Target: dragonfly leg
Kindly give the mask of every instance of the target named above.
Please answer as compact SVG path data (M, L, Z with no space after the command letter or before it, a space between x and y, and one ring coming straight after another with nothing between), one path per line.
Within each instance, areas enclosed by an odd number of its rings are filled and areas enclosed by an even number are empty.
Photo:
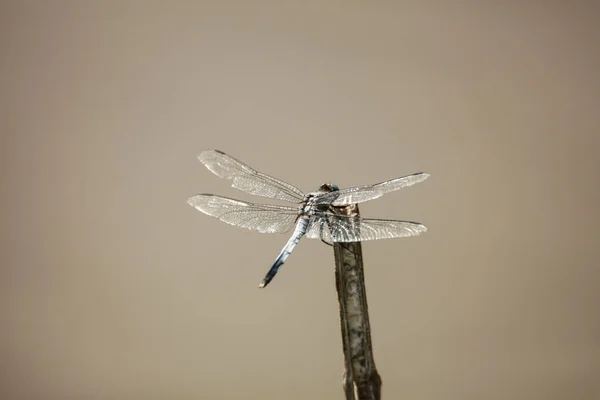
M334 244L327 241L321 236L321 241L326 244L330 246L334 246L332 245Z

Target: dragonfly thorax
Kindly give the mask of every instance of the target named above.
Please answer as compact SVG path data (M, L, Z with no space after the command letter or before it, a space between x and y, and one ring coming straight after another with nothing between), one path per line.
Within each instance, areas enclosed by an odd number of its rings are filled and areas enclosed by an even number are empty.
M309 215L311 214L311 210L313 210L315 205L315 193L307 193L304 200L300 205L298 211L299 215Z
M315 211L327 211L329 207L329 203L321 203L321 205L318 201L319 197L325 193L329 193L335 191L339 191L338 185L326 183L319 187L318 191L305 194L304 199L299 208L298 214L303 215L313 215Z

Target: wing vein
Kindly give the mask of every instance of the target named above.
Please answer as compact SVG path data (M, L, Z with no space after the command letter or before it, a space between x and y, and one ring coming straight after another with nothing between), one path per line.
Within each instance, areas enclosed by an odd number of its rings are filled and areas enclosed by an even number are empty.
M219 150L207 150L200 153L198 157L201 162L212 172L219 177L232 181L232 187L244 191L253 195L296 203L302 201L304 197L304 193L296 187L288 183L257 171L231 156Z

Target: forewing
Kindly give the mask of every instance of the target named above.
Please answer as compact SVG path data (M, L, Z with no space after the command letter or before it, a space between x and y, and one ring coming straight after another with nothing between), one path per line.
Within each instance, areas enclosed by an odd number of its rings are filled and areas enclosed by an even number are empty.
M335 206L340 206L364 202L378 198L387 193L401 189L415 184L421 182L430 176L426 173L418 173L390 180L373 185L367 185L343 189L327 193L319 196L317 203L324 204L331 204Z
M200 211L208 215L215 217L224 222L235 226L258 231L262 233L282 233L287 232L293 227L298 213L296 208L272 205L255 204L210 194L199 194L188 199L188 204Z
M366 219L359 216L349 216L330 213L324 213L314 217L305 236L312 239L320 239L323 231L327 231L333 242L352 242L417 236L427 231L426 227L420 223L407 221L379 219Z
M222 178L232 180L233 187L254 195L296 203L302 201L304 197L303 192L299 189L292 185L257 171L236 159L219 150L207 150L200 153L198 157L201 162L212 172L216 175Z

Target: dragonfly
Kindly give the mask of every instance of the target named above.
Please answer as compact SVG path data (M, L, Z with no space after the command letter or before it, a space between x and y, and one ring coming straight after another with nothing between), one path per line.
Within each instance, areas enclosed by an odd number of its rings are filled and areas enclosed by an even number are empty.
M290 238L258 287L263 288L268 285L302 238L318 239L328 244L417 236L427 231L426 225L416 222L397 220L363 218L359 215L339 212L348 206L379 198L385 194L423 181L428 178L429 174L421 172L371 185L359 186L341 189L336 184L326 183L322 184L317 191L306 193L288 183L257 171L233 157L219 150L205 150L198 155L198 159L205 165L207 169L219 177L232 181L231 186L252 195L296 204L296 207L251 203L212 194L197 194L188 199L188 204L200 211L230 225L264 233L287 233L295 227Z

